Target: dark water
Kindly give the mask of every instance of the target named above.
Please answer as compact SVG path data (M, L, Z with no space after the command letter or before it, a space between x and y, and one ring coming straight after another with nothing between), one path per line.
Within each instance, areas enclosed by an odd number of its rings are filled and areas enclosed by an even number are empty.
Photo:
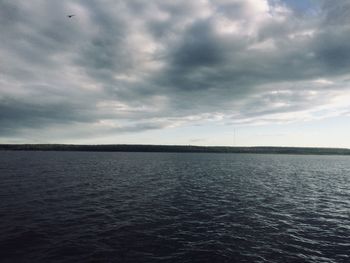
M33 152L0 152L0 262L350 262L350 157L255 155L225 154L123 153Z

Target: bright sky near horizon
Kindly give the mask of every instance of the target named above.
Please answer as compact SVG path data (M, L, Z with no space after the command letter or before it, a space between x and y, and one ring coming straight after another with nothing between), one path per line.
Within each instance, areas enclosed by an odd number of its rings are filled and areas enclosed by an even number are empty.
M143 144L190 144L194 145L277 146L350 147L350 0L329 1L323 0L148 0L103 0L34 0L30 1L2 0L0 7L0 143L53 143L108 144L128 143Z

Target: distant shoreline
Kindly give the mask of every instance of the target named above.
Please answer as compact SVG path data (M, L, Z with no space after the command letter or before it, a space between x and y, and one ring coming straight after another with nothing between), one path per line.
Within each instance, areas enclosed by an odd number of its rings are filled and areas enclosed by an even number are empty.
M131 145L127 144L105 145L80 145L58 144L0 144L0 151L74 151L97 152L173 152L184 153L188 152L193 153L241 153L264 154L288 154L311 155L350 155L350 149L342 148L324 148L302 147L239 147L217 146L202 146L180 145Z

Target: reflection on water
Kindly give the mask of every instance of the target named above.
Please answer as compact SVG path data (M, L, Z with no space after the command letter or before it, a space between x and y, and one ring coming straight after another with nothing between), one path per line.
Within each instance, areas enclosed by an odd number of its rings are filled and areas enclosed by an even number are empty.
M147 262L350 262L350 157L330 156L309 156L175 153L105 153L51 152L0 152L0 262L7 262Z

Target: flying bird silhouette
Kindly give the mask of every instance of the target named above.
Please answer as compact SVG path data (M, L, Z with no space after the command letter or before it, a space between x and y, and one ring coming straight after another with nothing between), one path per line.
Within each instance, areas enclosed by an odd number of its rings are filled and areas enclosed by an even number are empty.
M71 15L67 15L68 18L71 18L76 15L73 14Z

